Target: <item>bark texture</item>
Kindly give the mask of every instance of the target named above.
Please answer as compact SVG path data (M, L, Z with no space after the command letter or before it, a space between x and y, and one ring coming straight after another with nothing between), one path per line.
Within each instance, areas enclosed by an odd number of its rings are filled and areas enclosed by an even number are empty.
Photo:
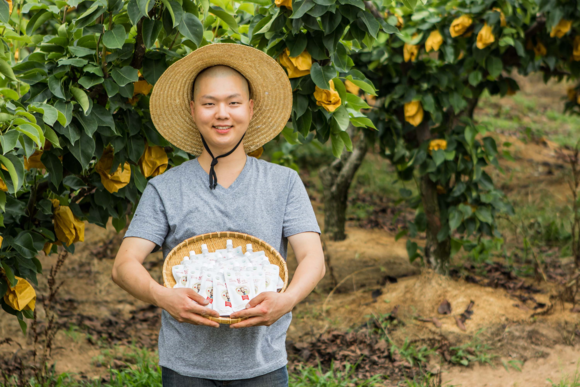
M442 227L440 210L438 202L438 196L435 183L431 181L428 175L421 176L420 187L422 201L427 220L426 237L426 242L424 250L425 262L438 273L448 275L451 247L451 243L449 235L445 240L438 242L437 235ZM428 121L424 120L417 128L417 135L419 142L428 141L431 137Z
M364 130L361 130L359 137L353 148L353 152L343 152L341 157L332 162L329 166L322 168L319 175L324 189L323 194L325 219L324 232L330 240L340 241L346 239L345 229L346 215L348 192L353 179L363 160L368 150L368 145ZM348 129L349 136L353 139L357 129L351 125Z

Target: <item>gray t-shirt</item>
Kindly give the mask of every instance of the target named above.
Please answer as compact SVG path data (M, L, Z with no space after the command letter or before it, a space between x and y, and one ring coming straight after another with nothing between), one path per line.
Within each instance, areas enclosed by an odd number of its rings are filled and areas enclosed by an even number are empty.
M197 159L188 161L150 180L145 189L125 237L138 237L149 240L162 247L164 258L177 245L185 239L201 234L220 231L234 231L250 234L274 246L285 259L287 252L287 237L302 232L321 232L305 188L298 174L292 169L248 156L244 168L233 184L227 189L220 185L214 190L209 190L209 176L200 165ZM292 318L290 312L268 327L262 326L230 330L228 325L220 325L220 329L177 322L170 314L163 310L159 341L159 364L186 376L218 380L230 380L251 378L269 373L287 364L285 345L286 333Z

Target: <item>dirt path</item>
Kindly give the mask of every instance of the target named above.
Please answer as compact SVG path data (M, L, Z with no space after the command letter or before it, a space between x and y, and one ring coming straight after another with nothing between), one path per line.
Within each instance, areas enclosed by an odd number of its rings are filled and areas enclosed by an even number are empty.
M572 381L577 374L580 381L580 347L557 345L550 349L547 357L532 359L526 362L520 372L510 367L508 372L503 366L494 367L477 365L472 368L464 368L454 367L443 372L443 380L448 386L477 387L552 387L548 379L555 383L559 383L563 380Z

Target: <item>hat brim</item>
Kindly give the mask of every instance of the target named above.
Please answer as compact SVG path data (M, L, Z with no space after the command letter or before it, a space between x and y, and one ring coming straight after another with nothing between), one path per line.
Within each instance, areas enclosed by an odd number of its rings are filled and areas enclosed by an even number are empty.
M229 66L239 72L248 80L254 102L254 113L243 141L245 152L250 153L268 142L281 132L289 120L292 109L292 90L289 79L281 66L272 58L265 53L252 47L239 44L217 43L201 47L173 64L164 72L155 84L150 99L150 112L153 123L161 135L172 144L188 153L198 156L202 153L203 146L200 134L191 115L190 105L192 84L197 75L206 68L217 65Z

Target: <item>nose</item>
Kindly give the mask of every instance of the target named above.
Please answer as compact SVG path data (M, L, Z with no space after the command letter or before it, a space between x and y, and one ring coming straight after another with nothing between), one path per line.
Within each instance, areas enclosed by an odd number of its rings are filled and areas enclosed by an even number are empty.
M219 119L228 119L229 117L227 106L227 104L225 103L220 103L219 102L218 107L216 114L216 118Z

